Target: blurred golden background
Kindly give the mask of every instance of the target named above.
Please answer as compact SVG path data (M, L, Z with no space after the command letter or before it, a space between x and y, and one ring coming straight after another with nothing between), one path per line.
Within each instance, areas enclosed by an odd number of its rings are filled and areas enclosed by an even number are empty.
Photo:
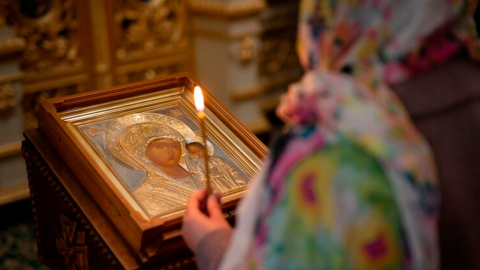
M29 198L29 192L25 162L21 155L22 131L36 128L38 103L48 98L73 94L170 75L177 72L188 71L196 77L235 115L267 144L275 121L273 110L281 93L286 90L287 85L300 77L301 71L294 49L296 30L298 1L264 0L0 0L0 269L45 269L37 260L34 225Z
M39 102L48 98L83 92L170 75L177 72L188 71L196 77L235 115L252 131L266 140L273 125L269 118L281 92L285 91L288 84L300 77L301 71L295 52L295 42L298 1L262 0L29 0L5 1L0 2L0 206L29 197L25 166L20 151L23 130L35 128L37 124L36 114Z

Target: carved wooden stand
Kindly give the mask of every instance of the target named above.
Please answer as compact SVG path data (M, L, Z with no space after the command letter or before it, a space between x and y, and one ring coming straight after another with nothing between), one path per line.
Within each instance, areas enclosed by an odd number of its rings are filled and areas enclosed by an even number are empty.
M34 217L39 261L53 269L192 269L196 269L193 256L181 240L178 244L174 255L170 251L167 256L158 256L147 261L133 252L122 237L65 164L37 129L23 133L26 139L22 144L22 154L26 161L31 200Z

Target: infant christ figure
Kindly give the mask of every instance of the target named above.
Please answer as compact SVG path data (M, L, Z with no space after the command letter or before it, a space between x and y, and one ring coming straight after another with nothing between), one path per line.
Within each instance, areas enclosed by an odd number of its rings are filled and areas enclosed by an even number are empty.
M208 159L208 163L213 189L222 193L239 187L245 186L248 182L244 175L222 158L214 156L210 156ZM205 167L204 154L205 148L203 144L199 142L191 142L186 145L189 154L186 163L188 168L196 175L203 179L205 172Z

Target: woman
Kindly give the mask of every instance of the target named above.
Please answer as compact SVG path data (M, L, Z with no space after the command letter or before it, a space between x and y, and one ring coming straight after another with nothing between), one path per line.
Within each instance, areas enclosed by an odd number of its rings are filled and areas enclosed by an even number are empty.
M413 91L428 91L431 86L442 88L427 71L432 70L438 76L455 76L455 72L439 73L436 67L454 65L463 56L478 59L478 50L473 23L469 15L475 8L477 1L418 0L347 1L304 0L301 5L299 32L299 58L308 71L302 81L292 86L276 112L290 125L289 131L277 140L265 168L239 207L237 229L232 237L230 227L222 218L219 206L214 197L208 199L209 216L202 215L197 208L204 193L197 193L190 199L184 219L183 235L187 243L197 254L197 260L201 269L240 269L248 268L291 269L438 269L440 263L437 235L438 199L436 171L430 150L425 141L412 124L405 109L391 88L397 91L410 109L427 112L432 104L428 101L440 99L434 96L422 102L409 98L408 87ZM231 241L222 259L220 252L211 252L214 243L227 243ZM433 143L442 130L422 127ZM478 74L478 67L467 63L459 65L472 74ZM445 173L450 164L440 159L440 173ZM435 144L437 157L449 155ZM430 84L415 81L430 76ZM453 160L454 167L459 168L458 163ZM471 174L461 179L476 177Z

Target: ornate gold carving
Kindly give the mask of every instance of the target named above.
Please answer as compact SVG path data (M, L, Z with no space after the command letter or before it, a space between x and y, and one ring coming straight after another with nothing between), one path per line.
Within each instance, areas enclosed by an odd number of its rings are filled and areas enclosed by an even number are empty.
M8 22L7 13L8 15L8 10L6 7L7 3L5 2L8 2L3 0L1 1L0 2L0 29L8 27L9 23Z
M252 37L250 36L246 36L241 40L238 54L238 58L239 60L242 64L246 64L250 62L254 58L255 54L255 50L254 41Z
M87 132L89 136L94 137L99 135L100 134L97 128L89 128L85 130L87 131L85 132Z
M139 136L127 137L122 140L126 130L136 130L135 127L145 132L159 132L163 127L165 133L170 132L172 128L176 133L177 131L179 137L188 138L194 138L195 134L189 126L181 121L169 116L155 113L139 113L135 114L131 114L117 119L109 125L105 137L105 144L111 153L124 164L133 169L140 171L145 171L144 165L138 161L134 154L130 155L133 152L137 151L137 145L135 145L130 141L144 140L146 136ZM140 128L140 124L146 124L156 123L162 127L160 128L148 129L147 126L143 129ZM186 167L185 160L179 162L182 163L182 167Z
M18 154L19 152L20 154L21 142L11 142L13 143L9 143L0 145L0 158L1 158Z
M26 47L21 62L22 71L43 72L74 66L80 66L82 62L79 51L79 45L77 11L74 4L74 0L36 0L28 1L10 1L6 2L5 7L8 11L7 16L16 29L19 36L26 40Z
M107 14L111 11L107 11L107 2L113 3L110 1L89 1L90 11L93 26L92 33L93 33L94 45L92 49L95 59L94 70L96 74L96 87L101 88L112 86L113 81L111 71L111 52L109 36L109 28L113 27L107 19ZM116 6L116 1L112 1Z
M64 257L64 263L67 269L89 269L88 264L88 257L86 241L86 232L77 230L77 222L74 221L66 216L62 214L59 219L59 223L56 228L56 235L55 239L58 253Z
M24 50L26 43L25 39L21 38L9 38L11 39L0 40L0 55L6 55L10 54Z
M242 173L222 158L213 155L214 147L208 142L204 144L201 138L197 137L191 128L185 123L173 117L155 113L136 113L117 118L114 122L110 123L104 134L105 146L115 158L127 167L145 173L144 181L137 187L133 191L135 198L151 217L182 208L192 193L205 186L205 170L210 168L210 175L212 182L212 189L221 192L226 192L246 185L248 181ZM208 168L205 167L204 156L204 148L208 153ZM159 157L168 155L171 157L168 161Z
M188 3L191 10L195 12L220 16L238 16L261 12L266 6L266 2L263 0L254 0L232 1L205 0L204 0L189 0Z
M172 109L174 110L170 110L170 113L176 117L183 115L183 114L180 110L176 109Z
M7 26L6 16L5 18L4 14L0 14L0 29L3 28L7 27L8 25Z
M89 247L91 248L95 246L114 267L119 265L119 263L111 251L103 240L93 228L93 226L88 219L86 219L85 215L79 208L65 188L56 176L35 147L28 138L22 142L21 150L27 166L28 179L32 204L33 219L35 226L35 232L38 249L38 255L40 262L53 269L58 269L58 265L49 260L48 256L45 256L46 246L41 240L40 235L45 234L41 229L41 224L46 224L45 221L40 223L37 207L38 203L45 203L45 201L37 200L38 191L33 188L37 185L42 185L42 188L47 182L56 193L59 199L63 201L65 206L69 209L68 213L72 215L76 220L80 221L81 226L89 236ZM76 238L82 240L82 236ZM85 269L88 265L84 264ZM61 233L62 231L56 230ZM60 227L61 230L61 222Z
M38 166L38 154L31 150L31 143L27 142L27 140L22 141L21 150L22 156L25 160L27 169L28 177L27 176L28 182L28 186L30 190L30 199L31 199L33 219L35 228L35 233L37 245L38 249L39 249L37 254L39 261L43 263L44 255L43 257L42 250L43 246L40 240L39 224L36 197L33 191L32 178L32 171L33 167Z
M12 82L5 82L0 84L0 116L4 117L9 114L12 113L17 103L17 101L15 98L15 93L13 87Z
M168 66L154 67L141 70L137 71L131 71L124 74L121 74L118 78L119 83L122 84L140 81L143 80L166 76L183 71L187 70L187 65L183 63L179 63L172 65Z
M58 97L83 92L86 88L86 84L77 84L64 87L61 87L43 91L39 91L25 94L23 102L24 112L24 122L25 130L33 129L37 127L37 118L38 106L40 102L46 99L54 97Z
M114 12L116 28L116 52L117 58L122 59L127 58L132 54L142 54L149 53L160 47L170 46L171 48L175 48L185 35L186 8L183 0L152 0L148 1L130 0L122 0L116 3Z
M10 81L10 82L23 80L24 76L24 74L20 72L15 72L17 73L10 73L2 75L0 75L0 83L6 82Z
M23 0L18 3L20 13L27 18L32 19L38 19L44 16L51 11L52 4L54 4L54 1L50 0Z
M259 67L258 65L259 74L263 76L269 76L277 74L279 72L288 70L298 68L299 64L295 49L295 30L285 31L285 28L280 30L268 31L262 37L262 43L259 54ZM285 32L290 32L290 34L285 34Z

